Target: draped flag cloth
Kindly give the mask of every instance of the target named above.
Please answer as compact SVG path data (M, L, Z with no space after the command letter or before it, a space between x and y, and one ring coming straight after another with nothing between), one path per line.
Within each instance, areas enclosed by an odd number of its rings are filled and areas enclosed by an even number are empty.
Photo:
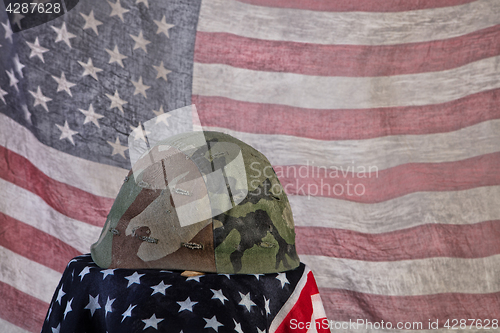
M205 331L228 332L311 332L313 328L318 332L329 332L328 326L315 281L311 271L303 264L293 270L280 273L247 275L213 274L191 277L183 277L179 271L112 269L100 269L88 255L71 260L64 273L53 297L43 328L41 333L64 332L121 332L141 332L149 328L162 332L201 332Z
M2 2L0 12L0 332L39 332L62 273L70 259L85 253L98 238L110 208L130 166L126 136L157 115L168 124L168 111L195 103L203 128L225 132L255 147L269 158L289 197L296 226L296 246L301 260L313 271L327 316L342 332L370 332L384 323L415 332L447 332L450 326L472 333L484 325L494 331L500 317L500 66L500 0L317 1L279 0L80 0L69 12L44 24L21 31L26 18L14 14L12 27ZM107 299L99 297L99 311L104 317ZM370 325L352 326L358 320Z

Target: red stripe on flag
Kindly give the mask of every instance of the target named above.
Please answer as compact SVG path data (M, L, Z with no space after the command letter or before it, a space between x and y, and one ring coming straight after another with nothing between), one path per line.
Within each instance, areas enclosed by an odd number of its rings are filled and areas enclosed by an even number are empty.
M217 33L197 32L195 48L195 62L212 64L225 64L235 67L268 72L285 72L319 76L344 76L349 77L386 76L441 71L458 67L483 59L500 54L500 24L489 28L458 37L444 40L407 44L367 46L363 45L325 45L305 43L263 40L243 37L226 33Z
M319 227L296 227L296 246L299 254L327 256L333 257L367 261L387 261L410 260L438 257L471 258L480 258L500 254L500 220L483 222L470 225L428 224L397 231L379 234L366 234L348 230Z
M51 178L39 170L28 160L22 156L17 154L0 145L0 156L4 156L0 161L0 177L39 196L50 206L55 210L71 218L97 226L103 226L106 220L106 217L114 201L113 199L96 196L72 186L57 181Z
M423 329L429 329L428 322L439 320L439 328L449 319L482 319L484 324L484 319L489 319L491 328L491 320L500 318L500 292L488 294L477 294L453 293L412 296L390 296L369 294L345 290L320 288L320 294L329 320L340 321L345 321L361 319L374 323L383 321L392 323L395 329L397 322L420 322L424 325ZM363 325L357 329L364 329Z
M241 2L259 6L270 7L291 8L307 10L345 12L346 11L381 12L395 12L437 8L444 7L462 5L476 0L407 0L403 1L399 0L359 0L355 1L349 0L325 1L319 0L236 0Z
M321 140L348 140L365 139L391 135L443 133L456 130L485 121L495 119L500 119L500 88L475 94L450 102L432 105L382 108L372 109L349 109L329 110L307 109L282 105L253 103L233 100L227 98L192 95L192 103L196 105L202 126L220 127L243 132L259 134L276 134L297 136ZM231 113L231 117L226 116Z
M326 165L326 178L325 175L325 168L321 168L303 165L283 166L273 166L287 195L320 196L365 203L374 203L381 202L415 192L426 191L454 191L486 186L500 185L500 174L497 169L500 164L500 152L478 156L460 161L437 163L410 163L368 174L368 165L365 176L370 178L361 178L356 168L344 168L345 176L338 167L338 172ZM354 175L350 171L354 169Z
M62 273L70 260L82 253L62 241L48 234L4 214L0 213L0 246L4 247L35 262L36 262Z
M5 320L13 324L31 332L40 332L47 312L49 307L49 304L22 292L16 289L11 286L0 281L0 317Z

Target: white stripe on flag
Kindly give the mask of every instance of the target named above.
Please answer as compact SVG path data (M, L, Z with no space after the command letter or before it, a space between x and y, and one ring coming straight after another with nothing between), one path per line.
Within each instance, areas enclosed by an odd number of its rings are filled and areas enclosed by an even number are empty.
M9 250L0 246L0 281L5 283L21 291L26 294L30 295L45 302L50 303L51 299L61 277L60 273L36 262L32 261Z
M500 87L500 57L490 57L449 70L434 72L376 77L339 77L311 76L293 73L257 71L220 64L206 64L194 63L193 74L193 94L204 96L219 96L241 101L260 103L279 104L305 108L326 109L351 109L425 105L449 102L466 96Z
M452 38L500 24L500 3L496 0L482 0L457 6L401 12L385 12L381 13L365 12L325 12L256 6L237 1L212 0L202 2L198 26L198 31L211 32L225 32L256 39L300 42L322 44L375 45L390 45L404 43L412 43Z
M319 288L329 288L349 290L357 292L389 296L402 296L429 295L443 293L469 293L480 294L500 292L500 279L496 278L500 275L499 255L474 259L448 258L439 257L415 260L405 260L390 262L373 262L309 255L301 255L300 258L314 273Z
M317 294L311 295L311 299L313 308L313 318L315 319L326 318L326 314L323 305L320 294L319 293Z
M90 245L98 240L102 228L70 218L56 211L51 207L41 198L31 192L14 185L0 178L0 204L0 212L51 235L57 238L83 253L88 253L90 250Z
M294 195L288 195L296 226L307 227L324 227L351 230L357 232L375 234L396 231L427 224L443 224L468 225L486 221L500 220L500 186L485 186L461 191L443 192L418 192L382 202L372 204L360 203L323 197L310 197Z
M204 127L204 130L220 131L233 136L250 145L267 156L273 165L305 165L314 162L314 166L331 167L343 167L344 171L363 166L367 168L374 165L378 171L408 163L436 163L458 161L473 157L500 151L500 119L484 122L455 131L442 133L419 135L398 135L359 140L347 140L325 141L285 135L261 134L246 133L223 128L209 127Z

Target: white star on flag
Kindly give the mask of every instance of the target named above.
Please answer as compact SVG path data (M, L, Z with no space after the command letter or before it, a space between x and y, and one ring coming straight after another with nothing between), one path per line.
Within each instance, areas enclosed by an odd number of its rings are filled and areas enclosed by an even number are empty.
M41 90L40 86L37 87L37 91L36 93L31 91L29 91L31 95L35 98L34 104L33 106L35 107L39 105L43 105L42 106L47 112L49 111L46 103L52 100L51 98L44 96Z
M123 319L122 317L121 323L122 322L124 321L126 317L131 317L132 314L131 313L132 311L137 305L132 306L131 303L128 308L122 315Z
M66 305L66 307L64 313L63 319L65 319L66 315L70 312L72 311L72 309L71 305L74 298L72 298Z
M239 303L239 305L245 306L250 313L250 311L252 306L256 306L256 304L251 300L250 296L250 292L245 295L240 292L239 292L241 299L241 300Z
M156 79L161 78L162 78L166 81L168 81L167 78L167 74L171 73L171 71L165 68L163 64L163 62L162 60L159 66L153 66L158 73L157 74Z
M135 43L133 50L140 48L143 49L147 54L147 51L146 46L151 43L151 42L145 39L144 39L142 31L142 29L137 37L131 34L130 35L131 38L134 39Z
M150 88L151 87L144 84L143 85L142 79L142 75L137 82L131 80L132 83L135 87L134 95L139 94L139 93L143 95L147 99L146 90Z
M265 306L266 314L271 314L270 305L270 299L267 299L264 295Z
M203 318L206 322L206 324L204 328L211 328L218 332L218 327L223 326L220 322L218 322L215 315L210 319L204 318Z
M84 69L82 76L90 75L96 80L98 80L97 73L102 71L102 69L98 68L93 66L92 60L93 59L89 58L87 63L86 63L79 61L78 62Z
M133 133L134 137L134 141L139 139L145 141L143 142L147 142L146 136L147 137L152 132L143 129L141 122L138 123L140 124L136 127L130 125L130 127L132 130L133 131L129 134L132 135Z
M241 324L236 322L237 321L233 319L234 325L235 323L234 331L238 332L239 333L245 333L242 330Z
M120 155L124 158L126 158L124 151L128 149L128 147L126 146L122 146L120 143L118 136L117 135L116 140L114 143L109 141L107 141L108 144L112 146L113 150L111 156L115 156L113 155L118 154Z
M103 280L109 275L114 275L114 269L107 269L100 272L103 273Z
M4 39L9 39L11 43L13 42L12 38L13 32L11 29L11 27L9 21L7 20L8 21L4 24L5 23L1 23L5 31Z
M22 70L25 66L21 63L17 54L14 57L13 62L14 60L14 67L17 73L18 73L21 78L23 78L23 74Z
M58 292L57 299L56 297L56 302L59 302L60 305L62 305L62 297L66 294L63 290L63 286L62 285Z
M6 72L9 78L10 82L10 87L14 86L17 92L19 92L19 90L17 84L19 82L15 76L14 71L15 70L11 70L7 71L6 69Z
M84 125L90 122L94 123L99 129L100 127L98 120L104 117L104 116L94 112L93 106L91 103L88 110L80 109L78 110L81 112L85 115Z
M223 294L222 290L217 290L211 289L213 295L212 299L216 299L220 300L223 305L224 303L225 302L223 301L228 300Z
M102 25L102 22L95 19L93 12L93 10L91 10L88 16L82 13L79 14L85 19L85 24L83 28L84 30L90 28L98 35L98 31L97 27L100 25Z
M198 276L191 276L186 279L186 281L191 281L193 280L197 282L200 282L200 278L203 276L199 275L196 275ZM148 131L146 134L150 134Z
M57 327L53 328L52 329L52 333L60 333L60 328L61 324L59 323Z
M115 16L119 16L122 22L124 22L123 14L128 12L130 10L124 9L121 5L120 0L118 0L114 3L107 1L110 6L112 7L112 11L110 15L110 17Z
M105 307L105 317L106 317L108 312L112 312L112 305L115 300L116 299L110 299L108 295L107 301Z
M156 316L154 313L149 319L145 319L141 320L145 323L145 327L142 329L144 330L149 327L152 327L157 330L159 328L157 327L158 323L159 323L165 319L156 318Z
M158 28L156 33L158 34L160 33L164 33L169 39L169 32L168 30L175 26L174 25L166 23L166 19L164 14L163 17L161 20L162 21L154 20L154 21Z
M7 104L6 103L4 96L8 94L8 93L0 88L0 98L3 102L3 103Z
M79 132L71 130L69 127L67 120L65 120L64 126L58 125L60 124L55 124L59 129L62 132L60 137L59 140L62 140L66 138L74 145L75 145L74 141L72 137L74 135L79 133Z
M283 289L285 284L289 284L289 282L286 277L286 274L284 273L278 273L277 277L275 278L281 282L281 286Z
M115 107L119 109L122 113L124 113L122 105L129 103L120 98L117 90L115 90L115 94L114 95L106 94L106 95L111 101L111 105L109 108L109 109L113 109Z
M43 53L47 52L50 50L39 45L38 37L37 36L34 42L35 43L26 42L30 48L31 49L30 58L34 57L35 56L39 57L40 60L44 63Z
M25 16L19 13L14 12L13 19L13 23L17 25L19 28L19 29L23 28L21 26L21 21Z
M76 85L66 80L64 72L62 72L60 78L53 76L52 77L58 84L57 92L64 91L66 91L72 98L72 94L70 88L71 88Z
M62 28L56 28L55 26L51 26L51 27L57 34L57 36L55 42L57 43L61 41L64 41L71 49L72 47L70 41L71 38L75 38L77 36L67 31L65 22L64 21L61 27Z
M82 277L81 278L81 282L82 281L85 275L89 273L90 273L90 268L87 266L85 266L83 270L82 270L78 276Z
M131 286L133 284L140 284L140 278L146 274L139 274L136 272L135 272L131 275L124 278L129 281L127 287L127 288Z
M194 305L198 303L199 302L193 302L189 299L191 298L189 296L185 301L176 303L180 305L180 309L177 311L180 312L184 310L187 310L191 312L193 311L192 308Z
M161 294L165 295L165 290L170 287L172 286L168 284L166 285L162 280L158 285L150 287L151 289L152 287L153 291L151 295L153 295L157 293L161 293Z
M156 117L155 124L155 125L161 122L162 122L167 126L169 126L167 119L168 118L172 115L169 114L164 112L163 107L161 105L159 111L152 110Z
M89 294L89 304L83 309L89 309L91 312L91 316L93 316L93 315L97 309L101 309L101 307L99 303L98 304L99 294L94 298L94 297Z
M110 55L110 59L108 63L110 63L110 64L114 62L118 63L123 69L124 67L122 60L127 58L127 56L125 56L119 53L119 51L117 46L116 44L113 51L106 49L104 50Z

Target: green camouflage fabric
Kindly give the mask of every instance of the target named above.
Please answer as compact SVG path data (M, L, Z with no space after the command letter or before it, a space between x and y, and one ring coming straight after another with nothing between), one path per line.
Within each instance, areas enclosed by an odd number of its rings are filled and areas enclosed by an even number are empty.
M155 268L175 270L187 270L228 274L259 274L280 272L296 268L300 262L296 252L293 216L288 199L275 173L266 157L254 148L227 134L206 131L202 133L205 144L199 145L199 134L185 133L160 142L156 146L166 145L171 146L169 156L137 173L131 172L118 194L99 239L91 248L92 257L99 266L105 268ZM160 186L162 182L171 184L174 178L178 187ZM221 178L209 178L213 172L219 172ZM226 198L229 191L230 201Z

